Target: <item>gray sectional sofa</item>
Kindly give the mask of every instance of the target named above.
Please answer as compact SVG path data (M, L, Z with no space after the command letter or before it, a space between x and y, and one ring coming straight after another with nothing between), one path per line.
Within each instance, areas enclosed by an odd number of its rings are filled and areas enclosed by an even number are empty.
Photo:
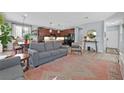
M15 57L11 58L8 58L0 60L0 80L23 80L24 79L23 68L22 69L20 62L21 64L21 60L20 57Z
M62 46L61 42L57 41L50 41L52 42L38 43L34 42L30 44L28 52L29 52L30 56L30 64L34 67L36 67L40 65L51 61L56 59L67 55L68 49Z

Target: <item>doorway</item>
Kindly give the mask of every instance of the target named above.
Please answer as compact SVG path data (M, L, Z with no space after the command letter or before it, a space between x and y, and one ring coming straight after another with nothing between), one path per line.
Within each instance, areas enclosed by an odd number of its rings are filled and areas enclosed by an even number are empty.
M106 52L108 53L117 54L118 53L119 45L119 40L120 26L118 25L116 26L108 26L106 30Z

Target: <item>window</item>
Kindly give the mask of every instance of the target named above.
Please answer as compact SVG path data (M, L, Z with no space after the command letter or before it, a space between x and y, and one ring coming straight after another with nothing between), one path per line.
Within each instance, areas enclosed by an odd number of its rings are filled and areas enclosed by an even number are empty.
M22 37L22 27L18 25L14 25L13 28L13 36L16 37Z
M31 27L29 26L24 26L24 27L21 25L13 24L13 30L12 34L16 39L18 37L23 38L25 34L27 34L31 33Z

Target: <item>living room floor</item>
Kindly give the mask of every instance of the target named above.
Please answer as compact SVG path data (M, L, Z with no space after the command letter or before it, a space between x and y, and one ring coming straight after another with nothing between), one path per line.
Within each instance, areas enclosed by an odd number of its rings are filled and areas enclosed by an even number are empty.
M70 54L69 54L66 56L53 61L46 64L40 65L40 66L36 68L32 68L25 72L25 79L30 80L111 80L115 79L117 80L121 80L122 78L120 70L120 67L118 63L117 55L112 54L94 53L86 52L82 54L84 55L74 54L76 53Z

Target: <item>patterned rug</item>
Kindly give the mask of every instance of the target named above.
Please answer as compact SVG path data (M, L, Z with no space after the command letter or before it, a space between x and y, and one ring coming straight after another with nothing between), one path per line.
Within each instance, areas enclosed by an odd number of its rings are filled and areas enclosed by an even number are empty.
M69 55L58 59L46 64L45 64L33 69L31 69L25 72L25 78L29 80L111 80L115 79L119 80L122 79L121 74L119 68L119 64L116 63L111 60L109 59L114 59L112 57L107 60L106 55L105 56L100 54L91 53L91 54L78 55L76 54ZM110 55L108 56L110 57Z

